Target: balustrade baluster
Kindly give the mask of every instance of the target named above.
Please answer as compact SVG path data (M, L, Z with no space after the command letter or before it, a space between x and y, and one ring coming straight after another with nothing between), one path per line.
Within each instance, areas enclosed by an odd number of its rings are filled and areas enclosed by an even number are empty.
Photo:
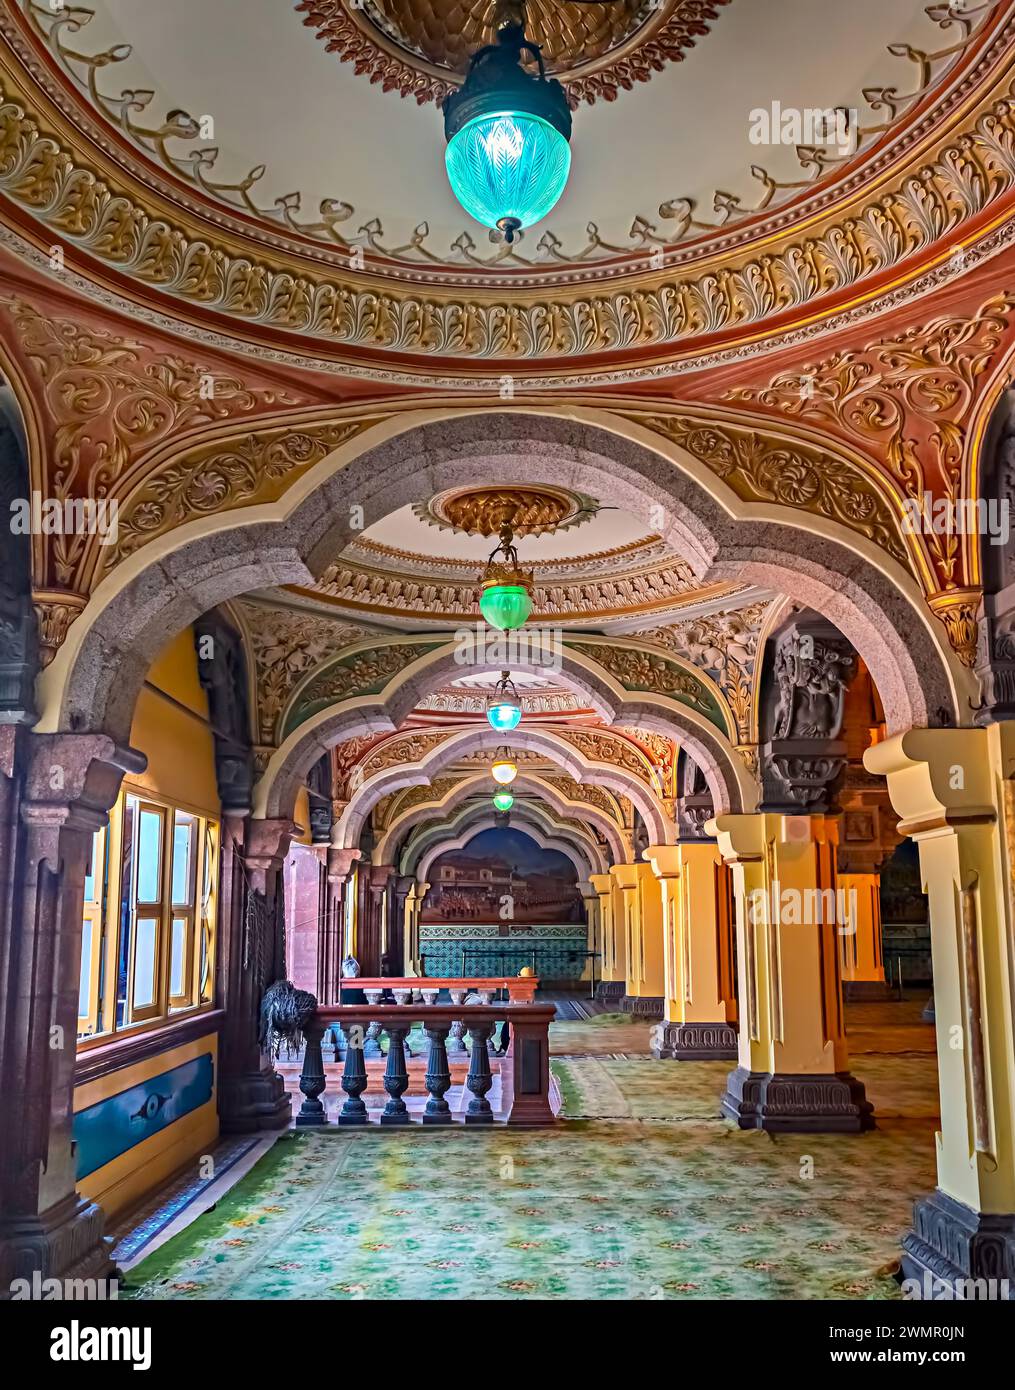
M469 1070L466 1084L473 1097L468 1106L465 1118L466 1124L493 1123L493 1112L485 1096L493 1084L487 1043L493 1029L493 1023L470 1022L469 1029L472 1041Z
M405 1056L404 1043L408 1031L408 1026L394 1026L389 1025L387 1029L389 1040L389 1048L384 1077L384 1088L389 1097L380 1119L381 1125L409 1124L409 1117L407 1107L401 1098L408 1085L409 1080Z
M324 1032L324 1026L312 1021L304 1030L305 1047L303 1064L299 1084L304 1100L295 1121L297 1127L319 1126L327 1123L326 1109L319 1097L325 1091L326 1081L321 1044Z
M446 1045L449 1025L427 1027L425 1031L430 1043L425 1081L430 1098L427 1102L422 1120L423 1125L451 1124L452 1120L449 1103L443 1098L452 1083Z
M361 1096L367 1087L368 1081L365 1061L363 1027L358 1024L352 1024L345 1030L346 1040L346 1052L341 1085L347 1096L338 1119L338 1125L365 1125L368 1121L367 1107Z

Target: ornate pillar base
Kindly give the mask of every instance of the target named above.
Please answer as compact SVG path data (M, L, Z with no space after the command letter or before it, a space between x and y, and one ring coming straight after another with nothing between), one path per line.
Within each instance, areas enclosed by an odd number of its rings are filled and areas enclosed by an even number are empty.
M597 986L595 997L598 1001L619 1005L626 992L626 982L622 980L600 981Z
M291 1120L291 1097L286 1093L283 1078L271 1068L220 1078L218 1094L220 1129L223 1134L240 1134L274 1130L287 1127Z
M622 1012L634 1014L642 1014L650 1016L663 1017L665 1000L661 997L637 996L630 995L625 992L619 1000L619 1007Z
M103 1234L104 1217L99 1206L73 1193L62 1202L37 1216L15 1217L0 1224L0 1289L9 1294L13 1280L20 1278L31 1279L36 1272L43 1278L89 1278L101 1280L112 1278L116 1271L110 1254L112 1240Z
M723 1022L688 1022L682 1023L664 1022L654 1030L651 1050L653 1056L659 1059L678 1060L735 1060L738 1054L738 1032L736 1026Z
M932 1291L928 1296L942 1296L942 1283L949 1285L955 1298L981 1298L1015 1300L1015 1215L981 1214L937 1189L931 1196L918 1201L914 1208L914 1229L903 1238L902 1264L904 1277L926 1283ZM971 1290L962 1284L969 1279L978 1282ZM1007 1289L1000 1284L1007 1280Z
M866 1099L863 1083L849 1073L761 1073L737 1067L730 1073L722 1103L723 1113L744 1129L761 1129L775 1133L858 1133L874 1128L873 1107Z

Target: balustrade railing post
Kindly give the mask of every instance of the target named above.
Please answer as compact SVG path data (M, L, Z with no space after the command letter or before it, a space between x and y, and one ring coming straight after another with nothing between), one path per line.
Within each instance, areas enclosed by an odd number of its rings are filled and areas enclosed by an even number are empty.
M388 1026L389 1048L384 1077L384 1088L389 1097L380 1119L381 1125L409 1124L409 1116L407 1107L401 1098L409 1082L404 1049L405 1038L409 1030L407 1026Z
M322 1049L324 1025L314 1022L309 1023L304 1030L305 1046L304 1057L299 1086L304 1098L301 1108L295 1120L296 1127L320 1126L327 1123L326 1107L319 1098L326 1086Z
M425 1082L430 1098L427 1102L422 1119L423 1125L446 1125L452 1123L450 1107L444 1097L451 1084L451 1077L446 1045L450 1025L426 1027L425 1032L430 1044Z
M347 1096L338 1119L339 1126L363 1125L368 1122L367 1106L361 1097L368 1083L364 1052L364 1031L361 1024L351 1024L345 1029L346 1047L344 1067L341 1085Z
M492 1076L487 1043L493 1029L493 1023L470 1021L469 1027L472 1043L470 1055L470 1064L466 1084L473 1097L468 1106L465 1117L465 1124L493 1123L493 1113L486 1096L492 1085Z

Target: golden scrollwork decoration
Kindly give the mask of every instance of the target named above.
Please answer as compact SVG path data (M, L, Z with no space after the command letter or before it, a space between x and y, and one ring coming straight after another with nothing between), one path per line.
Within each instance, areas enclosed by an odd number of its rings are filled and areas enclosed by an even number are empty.
M543 231L532 255L523 252L524 233L509 244L493 233L490 253L481 254L473 237L464 230L441 256L426 245L431 229L423 219L400 245L388 244L379 217L360 213L343 197L322 198L315 217L302 218L304 195L296 189L266 204L255 196L268 168L261 162L237 180L215 176L220 149L202 142L201 122L188 112L173 108L161 122L147 115L158 95L151 89L129 86L113 92L103 78L133 57L133 47L123 42L90 55L81 48L80 35L95 15L84 5L49 6L36 0L20 0L25 22L95 109L149 156L200 192L265 224L318 240L344 253L358 246L387 262L412 262L435 266L463 263L489 269L581 264L592 260L671 247L688 238L723 230L769 209L821 179L826 170L855 156L808 143L795 147L803 178L780 180L758 164L750 168L761 189L752 207L738 195L717 188L710 203L715 220L701 219L693 197L675 196L659 205L656 216L634 215L627 246L604 239L595 221L588 224L586 245L569 250L551 230ZM672 8L661 25L646 24L641 45L624 45L612 64L563 77L573 103L615 96L647 80L704 34L726 0L664 0L647 8L658 15L664 4ZM451 68L414 69L407 48L379 45L359 15L351 15L340 0L302 0L308 24L319 28L329 48L382 88L422 102L441 101L457 80ZM927 7L926 14L943 29L959 29L958 40L930 53L911 44L891 44L887 52L914 69L915 89L904 93L895 85L870 86L861 95L872 111L886 113L886 120L858 127L858 142L875 142L926 93L947 64L955 60L980 32L976 22L996 7L990 4L963 10L953 1ZM671 226L660 233L659 220Z

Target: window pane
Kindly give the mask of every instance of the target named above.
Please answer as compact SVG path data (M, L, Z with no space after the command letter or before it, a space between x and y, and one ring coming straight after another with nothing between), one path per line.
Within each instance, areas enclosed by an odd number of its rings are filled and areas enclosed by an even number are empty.
M90 845L85 879L84 898L86 902L95 902L98 896L96 878L101 869L100 858L101 842L103 833L100 829L94 834Z
M187 920L182 918L174 918L172 924L170 970L170 998L177 998L186 992L185 968L186 956Z
M90 991L92 960L92 952L94 948L92 922L86 918L83 923L80 976L79 981L79 1018L87 1018L90 1011Z
M119 947L117 956L116 1005L114 1025L120 1028L126 1021L129 966L134 915L131 894L134 851L134 841L137 812L137 798L128 795L124 803L122 838L122 868L120 890L120 914Z
M187 813L176 811L174 825L172 873L172 905L189 906L193 903L193 867L194 847L196 836L196 819Z
M161 834L162 817L158 813L146 810L141 812L138 835L137 901L141 903L156 903L161 898L160 888Z
M157 918L139 918L136 923L136 940L134 974L133 1005L135 1009L147 1007L154 1003L155 995L157 930L158 926Z

